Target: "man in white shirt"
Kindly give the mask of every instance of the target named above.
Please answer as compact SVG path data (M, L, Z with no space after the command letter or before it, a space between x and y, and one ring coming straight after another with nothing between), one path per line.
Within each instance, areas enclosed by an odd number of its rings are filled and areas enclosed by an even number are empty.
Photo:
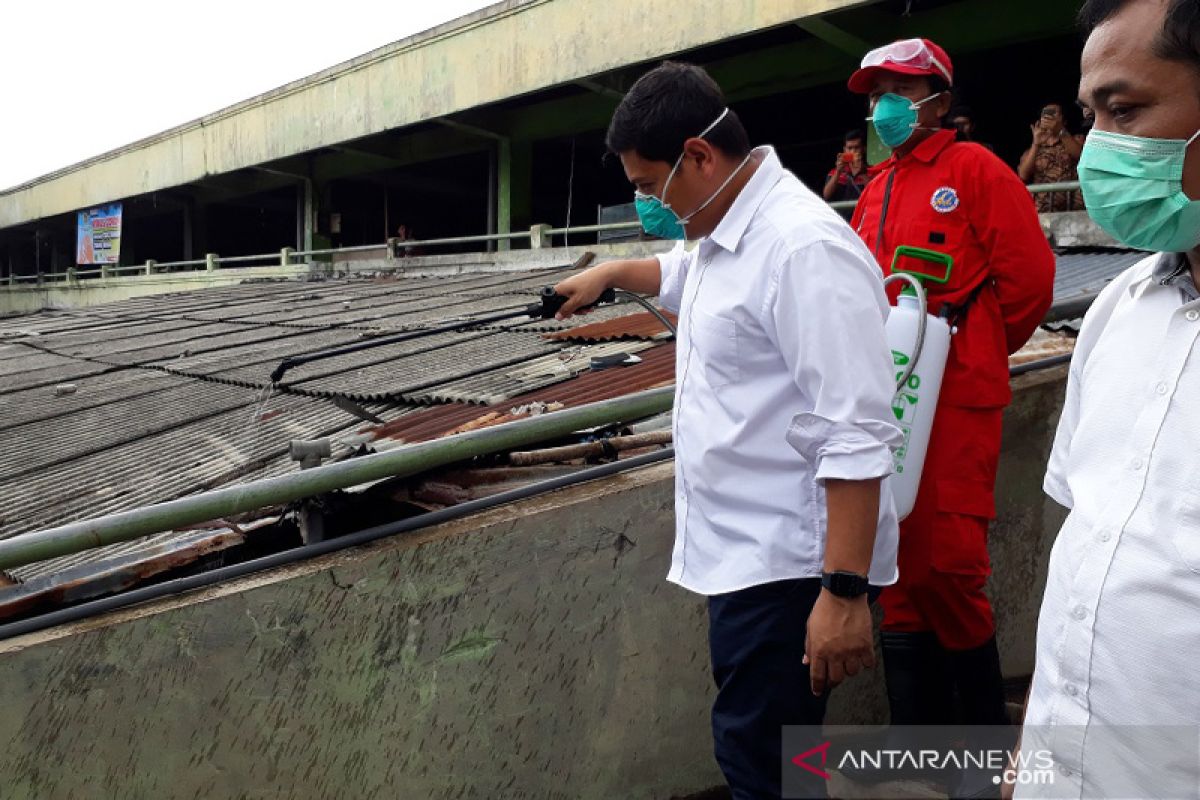
M695 66L667 63L641 77L616 109L606 144L622 160L645 229L665 238L700 240L691 252L680 245L660 258L604 263L555 287L569 298L561 313L567 316L611 286L659 296L662 306L679 313L675 398L676 538L669 580L709 598L711 656L718 692L712 715L716 757L737 800L781 796L782 725L821 724L828 689L875 662L867 589L896 581L897 521L884 476L891 472L893 449L902 441L890 405L895 386L884 330L888 306L879 269L861 241L840 217L785 169L771 147L751 149L745 130L708 74ZM806 793L824 796L820 779Z
M1016 797L1096 797L1193 798L1200 796L1200 667L1200 494L1197 490L1200 418L1200 302L1195 286L1200 262L1200 147L1192 142L1200 128L1200 9L1195 0L1088 0L1080 16L1090 34L1082 56L1080 98L1096 115L1078 169L1089 214L1114 237L1137 248L1157 251L1111 283L1087 313L1072 361L1064 408L1045 481L1046 493L1072 511L1054 543L1037 633L1037 659L1021 743L1022 755L1048 754L1054 762L1053 782L1017 782Z

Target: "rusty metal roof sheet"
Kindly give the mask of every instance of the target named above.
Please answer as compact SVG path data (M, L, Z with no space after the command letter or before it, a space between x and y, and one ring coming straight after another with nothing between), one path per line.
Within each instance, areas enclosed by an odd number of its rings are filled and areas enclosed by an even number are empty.
M671 335L659 319L649 312L640 312L590 324L583 324L576 327L546 335L547 339L560 340L607 341L626 339L652 339L665 338ZM668 312L663 313L673 324L677 324L677 316Z
M0 588L0 619L6 619L44 607L75 603L128 588L168 570L194 562L202 557L242 543L246 539L243 532L227 529L212 531L174 532L60 559L35 564L7 573L21 582L16 585Z
M675 343L652 346L638 352L641 362L635 365L584 372L572 379L510 398L488 411L475 406L458 403L408 412L382 426L360 428L360 432L370 439L390 439L400 442L419 442L437 438L471 421L490 414L502 417L513 408L536 403L560 403L565 407L571 407L670 384L675 380Z

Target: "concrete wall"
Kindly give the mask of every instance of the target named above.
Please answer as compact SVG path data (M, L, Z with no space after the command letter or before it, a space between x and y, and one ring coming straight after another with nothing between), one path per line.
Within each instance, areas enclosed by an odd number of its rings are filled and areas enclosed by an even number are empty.
M703 600L665 582L672 534L672 472L667 463L517 504L415 534L0 644L0 766L6 798L330 798L666 798L720 784L707 727L711 695ZM1063 390L1064 368L1021 377L1006 423L998 520L992 538L995 575L992 584L1008 676L1027 674L1048 549L1063 515L1040 491L1040 481ZM830 723L882 722L886 716L879 670L853 680L833 695Z
M1052 247L1104 247L1121 248L1126 247L1110 236L1093 221L1086 211L1044 213L1039 215L1042 227Z
M617 15L607 0L506 0L478 13L380 49L300 81L17 188L0 194L0 229L116 199L151 192L424 121L543 89L841 8L862 4L865 0L731 0L700 5L681 4L673 0L648 0L624 5Z

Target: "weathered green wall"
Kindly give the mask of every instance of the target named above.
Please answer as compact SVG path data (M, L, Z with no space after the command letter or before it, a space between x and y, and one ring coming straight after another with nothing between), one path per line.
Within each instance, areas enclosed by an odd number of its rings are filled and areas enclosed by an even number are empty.
M0 644L0 766L6 798L570 798L665 798L719 784L707 725L711 695L703 600L665 582L672 535L671 466L665 464L511 506L426 531L186 596ZM1062 369L1021 379L1005 438L993 586L1009 674L1029 673L1034 622L1048 546L1061 516L1040 493L1040 478L1062 391ZM885 713L878 670L835 692L830 722L882 722Z

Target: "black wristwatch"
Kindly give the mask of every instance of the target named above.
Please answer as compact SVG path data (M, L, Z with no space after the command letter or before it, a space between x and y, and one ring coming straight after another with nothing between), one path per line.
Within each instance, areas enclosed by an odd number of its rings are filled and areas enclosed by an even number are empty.
M868 577L856 573L845 571L835 571L833 572L822 572L821 582L823 587L835 596L847 599L853 599L868 593L869 583Z

